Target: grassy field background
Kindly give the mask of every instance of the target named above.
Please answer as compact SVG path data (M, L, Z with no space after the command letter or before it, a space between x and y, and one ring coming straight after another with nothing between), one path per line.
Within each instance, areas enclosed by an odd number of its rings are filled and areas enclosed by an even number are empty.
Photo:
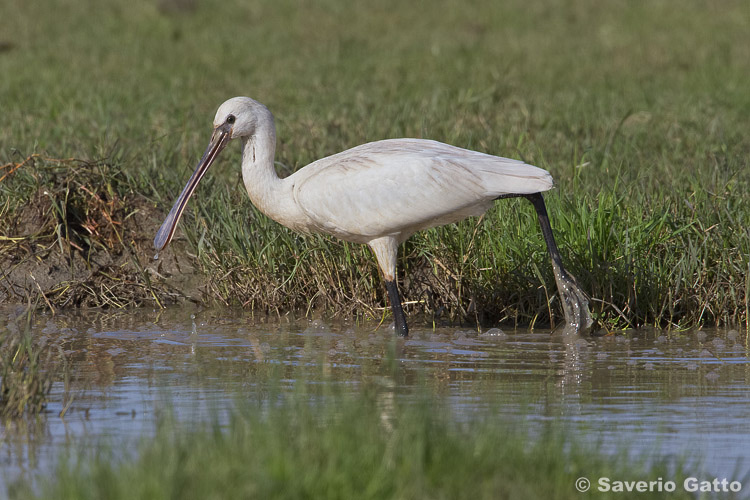
M183 296L274 311L298 308L378 315L386 299L370 249L318 237L302 238L260 215L250 204L239 177L239 147L232 146L204 180L181 223L182 237L158 264L151 260L150 240L207 145L215 108L229 96L248 95L266 104L278 119L277 170L285 175L318 158L367 141L401 136L430 138L481 151L520 159L550 170L558 186L546 199L563 257L591 299L592 312L608 328L640 325L744 324L748 322L750 278L750 86L750 7L745 1L550 1L318 2L211 0L70 0L51 4L6 0L0 6L0 230L0 301L34 301L51 308L73 305L124 306L175 302ZM523 201L503 201L483 218L415 235L403 248L399 268L410 315L495 323L546 324L560 317L552 274L532 208Z

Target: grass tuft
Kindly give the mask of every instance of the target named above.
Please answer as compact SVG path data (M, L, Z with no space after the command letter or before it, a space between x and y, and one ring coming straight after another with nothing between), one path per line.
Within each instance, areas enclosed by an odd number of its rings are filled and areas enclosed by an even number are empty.
M31 311L26 315L27 321L21 328L17 322L10 321L0 332L0 420L4 421L28 415L36 415L44 409L53 383L58 379L64 370L65 362L62 352L49 340L32 337L30 326Z
M48 158L35 154L18 161L6 164L2 169L7 177L0 181L5 200L4 215L0 220L0 295L6 302L41 301L54 312L56 307L73 306L121 307L144 304L161 304L171 299L163 287L153 286L145 267L150 261L150 235L160 215L153 203L138 193L140 181L121 168L121 160L115 156L108 159L91 161Z

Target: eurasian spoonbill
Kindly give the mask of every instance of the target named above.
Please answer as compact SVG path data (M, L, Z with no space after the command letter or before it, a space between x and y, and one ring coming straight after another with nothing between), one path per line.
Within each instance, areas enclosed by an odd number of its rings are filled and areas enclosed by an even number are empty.
M392 139L367 143L316 161L283 179L278 177L274 165L276 134L273 115L263 104L247 97L236 97L223 102L215 115L211 140L197 167L157 233L154 242L157 253L165 248L173 236L177 223L198 183L230 139L242 138L242 173L244 184L251 200L261 211L279 223L302 233L325 233L347 241L368 244L373 251L384 277L397 332L405 336L408 330L396 281L397 246L419 230L455 222L470 216L479 216L489 209L498 198L524 197L531 201L535 209L550 256L569 331L586 332L592 323L586 298L570 275L565 271L551 228L542 194L553 186L552 177L547 171L520 161L490 155L424 139Z

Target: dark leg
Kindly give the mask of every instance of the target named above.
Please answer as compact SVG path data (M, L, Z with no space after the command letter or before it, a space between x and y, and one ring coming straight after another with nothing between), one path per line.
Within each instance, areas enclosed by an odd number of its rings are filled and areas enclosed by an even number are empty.
M544 239L547 245L550 256L553 261L560 269L563 275L569 276L565 270L562 261L551 227L543 198L541 193L533 193L535 194L523 196L526 198L533 204L538 216L539 221Z
M538 216L539 223L551 258L555 278L562 303L567 325L566 331L578 333L586 333L591 327L593 322L588 307L588 301L576 283L574 279L565 269L554 238L543 197L540 192L528 195L522 195L533 204Z
M385 280L385 283L393 313L395 324L395 329L398 334L405 337L408 335L408 328L403 310L399 293L396 281Z

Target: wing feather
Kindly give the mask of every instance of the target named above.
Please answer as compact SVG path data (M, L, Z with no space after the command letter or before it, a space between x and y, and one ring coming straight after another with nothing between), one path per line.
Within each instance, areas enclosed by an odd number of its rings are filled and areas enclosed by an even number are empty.
M318 230L352 241L366 242L376 237L392 235L402 241L418 230L457 221L471 215L478 215L487 210L498 196L511 193L526 194L549 190L553 180L547 171L515 160L493 156L432 141L413 139L394 139L365 144L315 162L298 172L299 178L295 180L294 197L298 205L314 223Z

